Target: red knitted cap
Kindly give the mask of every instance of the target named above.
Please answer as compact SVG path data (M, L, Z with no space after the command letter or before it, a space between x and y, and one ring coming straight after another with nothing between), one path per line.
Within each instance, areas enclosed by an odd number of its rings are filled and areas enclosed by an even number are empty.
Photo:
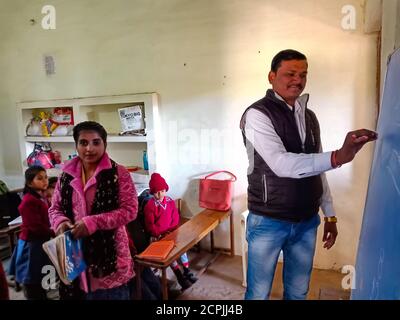
M151 176L151 178L149 184L150 189L150 193L153 194L159 191L164 190L168 191L169 189L168 185L165 180L161 175L157 173L153 173Z

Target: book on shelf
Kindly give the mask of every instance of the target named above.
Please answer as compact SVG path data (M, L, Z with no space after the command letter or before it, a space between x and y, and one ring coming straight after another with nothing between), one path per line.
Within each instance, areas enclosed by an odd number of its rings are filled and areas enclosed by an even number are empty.
M86 264L83 257L82 244L82 239L74 239L70 230L44 243L43 248L49 257L56 269L61 281L68 285L86 269Z
M160 260L165 259L175 246L175 241L173 240L161 240L153 242L143 251L143 252L136 256L139 258L142 259Z

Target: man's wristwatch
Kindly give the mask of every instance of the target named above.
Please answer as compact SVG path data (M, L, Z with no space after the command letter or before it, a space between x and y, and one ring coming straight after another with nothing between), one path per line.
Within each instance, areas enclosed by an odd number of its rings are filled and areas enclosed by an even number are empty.
M332 222L336 223L337 221L337 217L335 216L331 216L333 217L324 217L324 221L327 222Z

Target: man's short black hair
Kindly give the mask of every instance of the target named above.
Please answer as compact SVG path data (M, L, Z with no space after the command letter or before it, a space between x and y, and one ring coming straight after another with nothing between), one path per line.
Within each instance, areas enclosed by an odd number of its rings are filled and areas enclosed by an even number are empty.
M276 73L281 64L282 61L295 60L307 60L306 56L298 51L292 49L288 49L286 50L281 51L277 54L276 54L272 61L271 66L271 71Z
M106 144L107 140L107 133L103 126L100 124L94 121L84 121L74 126L73 131L73 137L76 145L77 145L79 137L81 131L93 131L97 132L105 144Z

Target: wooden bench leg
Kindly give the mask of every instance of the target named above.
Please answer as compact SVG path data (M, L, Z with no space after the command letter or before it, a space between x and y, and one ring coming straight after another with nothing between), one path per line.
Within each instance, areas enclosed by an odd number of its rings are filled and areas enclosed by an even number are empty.
M234 226L233 213L231 213L230 216L230 254L233 258L234 254Z
M211 251L211 253L214 253L214 247L215 249L214 244L214 232L212 231L211 230L210 235Z
M162 268L162 294L163 300L168 300L168 293L167 276L167 272L166 268Z
M201 251L201 242L198 242L195 246L197 253L200 253Z
M140 300L142 299L142 294L141 285L142 287L141 278L142 267L141 265L137 263L136 274L136 287L137 299Z
M12 232L8 234L10 247L11 252L11 256L12 256L14 251L15 245L15 236L14 232Z

